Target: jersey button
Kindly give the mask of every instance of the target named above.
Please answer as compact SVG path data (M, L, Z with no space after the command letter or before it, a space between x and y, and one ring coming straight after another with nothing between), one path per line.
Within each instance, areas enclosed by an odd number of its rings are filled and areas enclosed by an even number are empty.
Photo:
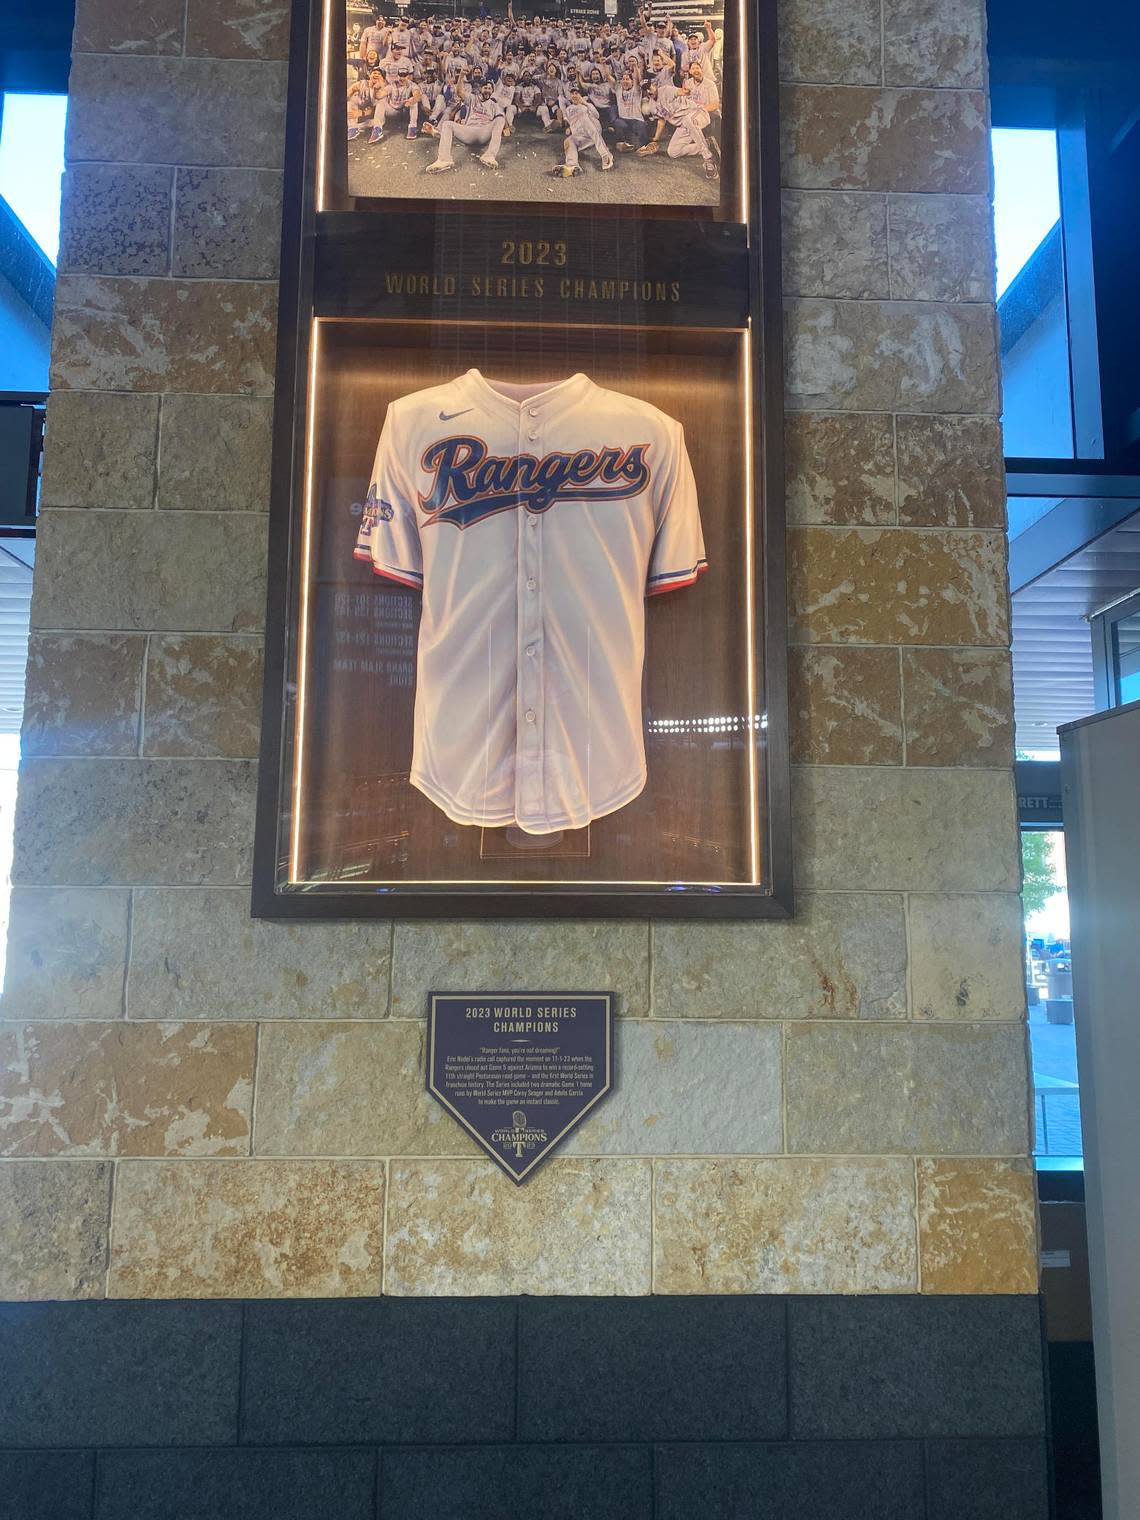
M536 720L536 714L534 709L527 709L525 713L525 718L528 723L534 724Z
M530 645L526 647L525 652L527 656L532 657L535 655L535 645Z
M527 435L529 441L533 442L537 440L538 436L537 432L532 431Z
M526 582L526 589L532 592L536 590L537 584L536 580L532 578L528 578Z

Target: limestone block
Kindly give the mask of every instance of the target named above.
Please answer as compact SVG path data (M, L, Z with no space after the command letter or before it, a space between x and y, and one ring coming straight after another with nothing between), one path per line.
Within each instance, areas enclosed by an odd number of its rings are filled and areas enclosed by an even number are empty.
M146 637L126 634L31 634L29 639L26 694L20 752L27 757L53 755L127 756L137 753L143 656Z
M839 191L785 191L782 195L784 292L789 295L853 298L886 298L891 294L887 250L886 199L881 196Z
M159 508L212 511L264 512L268 509L272 419L272 402L269 398L175 394L162 397L161 458L157 504ZM205 436L212 440L209 450L200 446Z
M920 1159L917 1164L920 1255L923 1291L931 1293L1031 1294L1037 1291L1038 1278L1035 1177L1030 1160Z
M786 1033L787 1144L790 1152L848 1154L1024 1155L1028 1144L1028 1097L1024 1031L1011 1026L789 1024Z
M282 62L109 56L79 53L73 58L69 84L70 101L66 148L68 164L86 160L180 165L219 164L241 167L280 168L283 155L286 66ZM118 0L98 0L119 15L123 10Z
M0 1253L0 1301L92 1299L103 1297L110 1209L111 1163L90 1161L0 1160L0 1237L5 1245Z
M886 89L793 83L782 90L781 123L783 184L799 189L859 189L897 192L988 193L989 163L985 101L983 93L937 89Z
M178 54L182 49L185 0L148 0L125 7L117 0L77 0L73 47L75 52L161 54Z
M395 926L392 1013L402 1017L426 1017L427 990L463 992L492 988L504 991L526 991L541 987L563 990L615 990L619 1014L643 1018L648 1012L648 926L634 922L402 922Z
M121 509L148 509L153 507L159 397L153 395L55 390L48 403L41 499L44 507L93 507Z
M838 1293L915 1290L917 1282L912 1162L896 1158L872 1161L771 1159L665 1161L657 1164L654 1221L654 1292L677 1294L760 1293Z
M908 764L943 766L965 765L998 767L1012 764L1014 739L1012 674L1008 652L1003 649L907 649L901 653Z
M5 974L0 1014L4 1019L114 1019L122 1016L128 928L129 892L110 889L22 889L12 889Z
M984 86L985 75L985 0L883 0L884 71L887 84L925 84L943 88Z
M1019 891L1020 869L1014 789L1009 771L939 770L804 766L793 771L793 838L797 840L796 871L801 886L820 889L950 891Z
M809 892L797 895L795 920L756 924L656 922L653 929L653 1011L658 1017L899 1019L906 1017L906 935L901 896L858 892L830 894Z
M837 302L794 298L786 303L785 333L787 345L786 396L792 409L920 412L967 411L984 413L997 410L997 361L993 310L987 305L956 305L928 302Z
M781 79L842 84L872 84L881 81L881 27L878 0L787 0L779 6L779 62Z
M273 279L277 276L281 227L281 175L272 170L213 168L181 168L177 170L173 235L173 272L177 275L220 278Z
M240 1156L249 1154L255 1043L254 1025L128 1024L121 1020L114 1023L43 1023L0 1026L0 1154L26 1156Z
M808 527L791 530L788 540L789 631L794 642L1008 646L1009 633L1005 535L999 533L940 530Z
M900 522L914 526L1005 529L1005 501L1001 427L996 417L944 416L898 416L897 423Z
M256 1152L268 1156L460 1156L480 1154L477 1146L455 1119L425 1090L425 1024L420 1021L391 1020L378 1023L268 1023L262 1026L258 1059L256 1127Z
M789 696L792 758L796 763L901 765L903 754L898 651L891 649L860 647L825 646L821 647L793 647L789 652Z
M386 1015L391 941L390 926L378 923L277 923L251 919L248 892L244 889L227 891L146 889L134 893L131 961L127 987L128 1015L137 1018L382 1018Z
M57 279L52 354L52 387L91 390L231 392L267 395L272 392L275 345L277 288L275 282L131 279L76 274Z
M223 59L258 58L283 59L288 56L290 6L286 3L269 4L264 0L187 0L186 25L186 51L188 55Z
M383 1164L362 1162L249 1160L243 1161L122 1161L117 1167L107 1296L117 1298L288 1298L373 1296L381 1292L382 1234L385 1182Z
M914 1018L920 1019L979 1020L1022 1020L1025 1009L1022 906L1020 897L1014 894L915 894L909 898L910 962Z
M143 754L158 756L218 756L256 758L259 742L263 644L259 638L215 635L154 635L151 640L147 663L146 697Z
M618 1084L566 1142L561 1154L596 1155L763 1154L782 1151L781 1064L781 1033L778 1025L681 1022L658 1020L621 1020L616 1033Z
M230 886L250 880L256 767L246 761L33 759L21 765L13 879L25 886L100 886L160 883Z
M591 1160L554 1157L523 1187L518 1187L490 1160L392 1161L390 1168L385 1264L385 1291L396 1295L443 1296L530 1294L641 1295L651 1291L651 1165L647 1161L615 1159Z
M995 258L993 240L993 215L988 196L899 195L890 197L889 222L891 292L898 300L995 301Z
M169 262L172 170L166 166L76 163L64 173L58 271L63 274L160 275L167 273Z
M889 524L894 522L894 447L891 417L864 413L819 414L790 412L785 419L786 507L789 523Z
M172 629L182 631L253 632L264 626L267 523L261 514L123 513L53 509L42 517L39 533L39 552L32 611L32 627L56 629Z

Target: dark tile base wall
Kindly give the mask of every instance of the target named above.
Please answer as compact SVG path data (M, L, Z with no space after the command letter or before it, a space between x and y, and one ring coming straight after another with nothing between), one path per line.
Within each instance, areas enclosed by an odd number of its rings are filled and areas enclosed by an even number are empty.
M1037 1298L896 1297L387 1300L256 1302L108 1302L0 1306L0 1520L555 1520L1048 1520L1044 1348Z

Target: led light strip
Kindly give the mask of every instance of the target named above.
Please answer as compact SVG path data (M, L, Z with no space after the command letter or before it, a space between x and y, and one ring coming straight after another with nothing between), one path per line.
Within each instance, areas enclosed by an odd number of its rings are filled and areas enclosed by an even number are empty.
M307 386L305 459L299 575L299 625L297 647L297 700L295 721L290 856L290 885L301 882L300 865L308 679L311 558L315 460L315 408L321 325L315 318L311 324Z

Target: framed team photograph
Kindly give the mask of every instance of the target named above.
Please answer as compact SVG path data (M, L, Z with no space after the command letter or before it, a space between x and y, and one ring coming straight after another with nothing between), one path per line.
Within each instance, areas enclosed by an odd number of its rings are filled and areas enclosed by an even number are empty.
M570 3L520 16L487 0L389 11L317 0L295 12L287 143L265 683L252 910L260 917L783 917L791 912L776 118L772 13L659 12ZM635 143L595 88L586 147L575 138L581 84L591 85L595 54L635 73L643 102ZM729 135L709 104L653 115L654 64L678 92L708 76L756 130ZM346 192L355 164L457 190ZM508 176L529 174L530 155L546 155L543 196L598 185L594 203L532 200ZM564 86L550 98L517 93L551 59ZM382 88L352 91L352 58L381 65ZM348 113L332 89L342 52L350 61ZM483 199L461 188L477 174Z
M519 0L485 0L471 13L458 6L411 4L402 10L367 0L347 0L344 19L345 99L330 101L332 133L344 136L344 182L353 200L413 199L713 208L722 200L721 177L732 172L739 71L731 17L721 0L680 0L675 13L647 0Z

